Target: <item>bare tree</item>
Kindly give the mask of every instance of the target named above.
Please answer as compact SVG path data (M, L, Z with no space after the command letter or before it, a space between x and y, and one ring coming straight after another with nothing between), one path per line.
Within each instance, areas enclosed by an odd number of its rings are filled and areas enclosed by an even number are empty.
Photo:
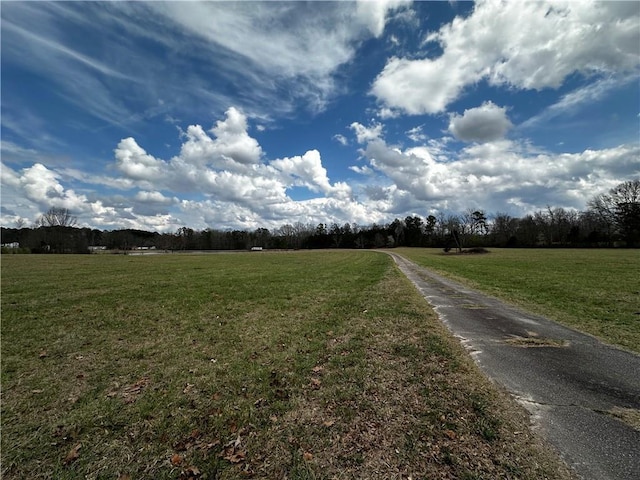
M611 189L608 194L600 194L593 198L588 204L591 210L596 213L599 217L609 225L614 227L617 232L627 243L630 247L636 244L640 241L640 180L637 179L624 182Z
M57 226L74 227L77 223L77 217L73 216L67 208L51 207L47 212L39 217L36 222L36 226L43 226L48 227Z

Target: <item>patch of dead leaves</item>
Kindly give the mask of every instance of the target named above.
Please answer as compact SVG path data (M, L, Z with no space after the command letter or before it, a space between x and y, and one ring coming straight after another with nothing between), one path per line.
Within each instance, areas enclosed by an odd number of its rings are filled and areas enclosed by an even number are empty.
M82 443L77 443L74 447L73 446L64 459L63 462L64 465L68 465L72 463L79 458L79 452L82 447Z
M231 463L238 464L245 460L246 456L246 451L243 449L242 444L241 435L238 435L236 439L229 442L223 446L223 450L220 454L221 457Z
M185 452L195 448L202 451L208 451L220 445L220 440L216 440L209 442L201 438L201 434L198 429L194 429L188 436L174 443L172 448L177 452ZM171 459L172 465L175 454Z
M203 439L201 433L198 429L194 429L188 436L174 443L173 448L175 451L168 460L173 467L183 467L178 478L180 480L197 479L202 476L202 472L194 465L189 465L186 459L189 451L193 449L197 449L201 451L207 452L220 445L220 441L216 440L211 443Z
M324 372L324 367L320 365L313 367L312 372L315 376L310 379L310 382L309 386L314 389L319 389L322 384L322 381L316 376L319 376Z
M319 389L322 383L320 379L316 378L311 378L310 385L313 389Z
M132 384L120 388L120 385L116 383L115 388L107 393L107 397L111 398L116 397L120 397L127 404L134 403L137 399L137 398L150 383L149 377L143 377Z
M195 479L200 478L202 474L198 468L194 466L189 466L184 469L181 472L178 478L181 480Z

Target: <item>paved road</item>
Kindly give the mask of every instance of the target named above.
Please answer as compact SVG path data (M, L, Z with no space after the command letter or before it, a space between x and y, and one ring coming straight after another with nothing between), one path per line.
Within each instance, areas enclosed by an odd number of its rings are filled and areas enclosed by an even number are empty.
M544 318L527 313L440 276L405 259L397 254L391 253L402 272L413 282L449 329L463 342L483 371L492 379L505 387L532 415L534 425L558 450L563 458L581 478L597 480L640 480L640 433L610 414L615 407L640 411L640 356L604 344L590 336L575 331Z

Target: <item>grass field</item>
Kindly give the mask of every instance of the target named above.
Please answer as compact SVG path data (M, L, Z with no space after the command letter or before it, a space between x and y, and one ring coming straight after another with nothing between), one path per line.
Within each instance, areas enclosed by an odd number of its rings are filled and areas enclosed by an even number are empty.
M491 254L477 255L444 254L440 249L397 249L401 254L419 264L446 274L491 294L522 306L533 312L542 314L570 326L598 337L606 341L640 353L640 250L550 249L491 249Z
M527 414L483 377L460 345L445 330L424 301L386 255L369 252L254 253L250 254L130 256L106 255L68 256L2 255L2 479L171 479L288 478L292 479L367 478L403 479L569 478L565 467L529 431Z

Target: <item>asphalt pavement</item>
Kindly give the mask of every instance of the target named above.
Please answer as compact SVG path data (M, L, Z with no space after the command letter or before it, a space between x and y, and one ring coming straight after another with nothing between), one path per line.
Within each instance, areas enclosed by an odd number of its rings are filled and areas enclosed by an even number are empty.
M460 339L484 373L494 381L503 386L530 412L534 427L557 449L563 459L581 478L591 480L640 480L640 432L618 418L615 413L628 408L640 413L640 356L603 343L591 336L571 329L545 318L531 314L443 277L394 253L387 252L392 256L402 272L412 281L453 334Z

